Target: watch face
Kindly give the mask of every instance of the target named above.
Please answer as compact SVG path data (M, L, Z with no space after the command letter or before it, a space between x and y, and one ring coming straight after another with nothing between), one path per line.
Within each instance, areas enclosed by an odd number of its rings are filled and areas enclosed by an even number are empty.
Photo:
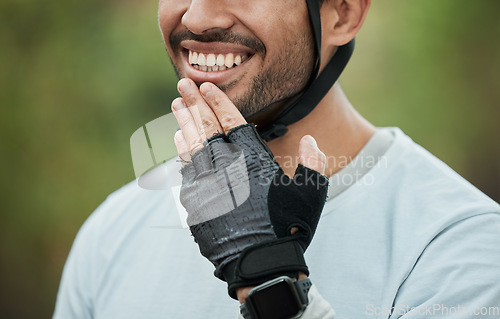
M302 309L295 295L293 294L292 289L287 282L283 281L258 291L259 292L249 296L253 307L259 318L287 319L296 316Z

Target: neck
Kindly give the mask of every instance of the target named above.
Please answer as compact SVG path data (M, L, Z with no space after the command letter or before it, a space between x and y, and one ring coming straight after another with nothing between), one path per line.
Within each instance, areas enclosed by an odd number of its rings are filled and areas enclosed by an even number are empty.
M298 147L300 139L305 135L310 135L315 138L320 150L327 156L327 161L325 175L329 177L340 170L357 155L375 132L375 127L362 117L352 106L339 85L335 84L313 111L303 119L289 126L287 134L267 143L279 163L287 175L292 176L298 163Z

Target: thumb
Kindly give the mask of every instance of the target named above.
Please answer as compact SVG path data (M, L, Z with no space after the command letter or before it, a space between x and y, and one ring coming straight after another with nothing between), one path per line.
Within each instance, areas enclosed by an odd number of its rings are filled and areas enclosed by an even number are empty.
M326 163L326 157L324 153L320 151L314 138L310 135L306 135L300 140L298 153L299 157L299 163L306 167L316 171L324 175L325 171Z

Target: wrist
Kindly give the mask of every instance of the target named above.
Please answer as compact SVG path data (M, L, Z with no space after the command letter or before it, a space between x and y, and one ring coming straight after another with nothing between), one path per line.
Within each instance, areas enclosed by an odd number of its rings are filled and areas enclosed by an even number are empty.
M303 249L299 242L291 238L283 238L254 245L247 248L242 251L236 260L232 260L222 269L220 278L227 282L229 297L239 301L236 290L243 287L250 287L257 286L281 276L285 276L297 279L300 272L308 275L309 273L303 254ZM245 299L245 289L240 292L242 296L241 301Z
M249 286L247 287L241 287L236 289L236 293L238 300L241 303L239 304L243 304L248 296L248 294L252 288L256 287L254 286ZM308 278L308 277L305 273L301 272L299 272L299 275L298 280L302 280Z

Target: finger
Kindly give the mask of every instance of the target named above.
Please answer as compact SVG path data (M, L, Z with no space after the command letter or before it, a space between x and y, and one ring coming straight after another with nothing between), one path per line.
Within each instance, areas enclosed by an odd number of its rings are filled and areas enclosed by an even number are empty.
M196 84L190 79L185 78L178 81L178 90L181 95L195 122L200 137L204 140L217 134L223 131L215 114L202 97Z
M309 135L305 135L301 140L299 144L299 163L304 166L323 174L325 173L326 161L326 157L324 153L320 151L314 138Z
M190 112L186 106L182 98L176 98L172 103L172 110L174 114L182 132L185 141L188 147L188 153L193 154L203 148L203 140L200 136L194 120Z
M242 115L230 99L228 98L226 94L213 84L208 82L204 82L200 87L200 91L203 97L215 114L225 134L226 133L233 128L243 124L247 123Z
M179 130L175 133L174 138L174 142L177 149L177 152L181 160L182 166L184 166L191 162L191 156L190 156L188 143L186 141L182 132L182 130Z

